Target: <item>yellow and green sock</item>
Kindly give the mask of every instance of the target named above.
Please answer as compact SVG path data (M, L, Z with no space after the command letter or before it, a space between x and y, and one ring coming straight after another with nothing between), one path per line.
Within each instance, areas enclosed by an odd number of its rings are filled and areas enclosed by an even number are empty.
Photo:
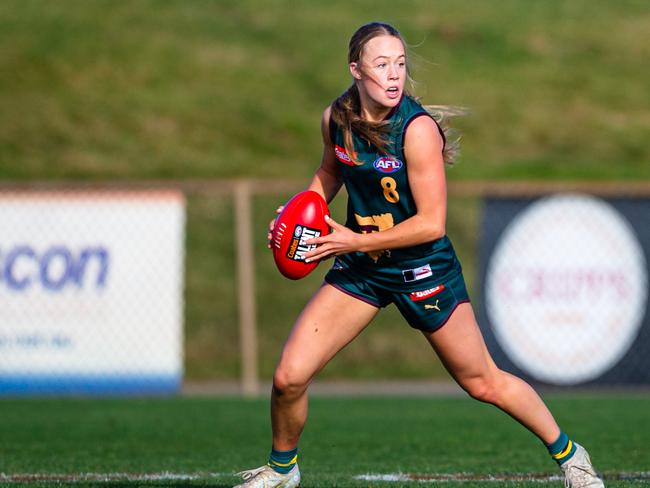
M570 459L576 453L576 444L563 432L561 432L559 437L555 442L546 445L551 457L560 465Z
M268 465L274 470L279 473L284 474L288 473L294 466L297 462L298 454L298 449L296 448L286 451L279 451L272 448L269 458Z

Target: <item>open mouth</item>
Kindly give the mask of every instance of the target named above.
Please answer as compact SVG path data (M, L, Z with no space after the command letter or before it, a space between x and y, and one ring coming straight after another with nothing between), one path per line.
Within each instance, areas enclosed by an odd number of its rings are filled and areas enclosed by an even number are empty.
M399 89L396 87L391 87L386 90L386 91L389 98L396 98L399 94Z

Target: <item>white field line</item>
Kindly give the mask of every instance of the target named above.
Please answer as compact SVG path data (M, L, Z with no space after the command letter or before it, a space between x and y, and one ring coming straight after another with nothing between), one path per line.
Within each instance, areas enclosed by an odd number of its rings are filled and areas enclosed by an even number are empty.
M234 473L176 473L170 472L148 473L131 473L113 472L111 473L72 473L68 474L60 473L18 473L12 474L0 473L0 483L29 482L89 482L142 481L188 481L212 478L232 477Z
M543 482L549 482L562 481L563 477L559 475L517 473L493 475L485 474L460 473L438 474L386 473L388 474L364 474L355 476L354 479L362 481L379 482L414 482L418 483L463 482L520 482L524 481ZM644 472L635 472L605 473L602 477L606 480L612 481L621 480L633 482L650 481L650 471Z
M461 473L449 474L424 474L420 475L400 473L390 473L386 474L368 474L355 476L355 479L363 481L388 482L409 482L426 483L480 481L504 482L509 481L538 481L542 482L561 481L562 477L555 475L477 475Z
M232 477L233 473L206 472L188 473L165 472L155 473L125 473L121 472L101 473L18 473L12 474L0 473L0 483L79 482L151 481L188 481ZM523 481L546 482L562 481L562 477L558 475L515 473L494 475L465 473L431 474L398 473L376 474L370 474L355 475L356 480L375 482L414 482L419 483L484 481L489 482L519 482ZM650 481L650 471L637 472L604 473L603 478L607 481Z

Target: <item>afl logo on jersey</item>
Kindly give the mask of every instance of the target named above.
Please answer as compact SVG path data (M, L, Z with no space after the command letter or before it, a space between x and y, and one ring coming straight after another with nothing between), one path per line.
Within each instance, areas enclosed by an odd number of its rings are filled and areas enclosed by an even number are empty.
M373 167L380 172L389 174L397 171L402 168L403 164L401 160L391 157L384 156L374 160Z

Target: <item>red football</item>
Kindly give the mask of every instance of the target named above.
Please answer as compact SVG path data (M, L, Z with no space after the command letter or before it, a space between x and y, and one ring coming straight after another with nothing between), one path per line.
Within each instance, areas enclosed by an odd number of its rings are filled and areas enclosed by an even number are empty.
M286 277L294 280L301 279L314 270L319 262L305 263L303 255L317 246L304 244L305 240L329 234L330 229L325 220L325 216L330 214L326 201L318 193L308 190L297 194L289 200L275 222L272 238L272 247L275 263L280 272Z

